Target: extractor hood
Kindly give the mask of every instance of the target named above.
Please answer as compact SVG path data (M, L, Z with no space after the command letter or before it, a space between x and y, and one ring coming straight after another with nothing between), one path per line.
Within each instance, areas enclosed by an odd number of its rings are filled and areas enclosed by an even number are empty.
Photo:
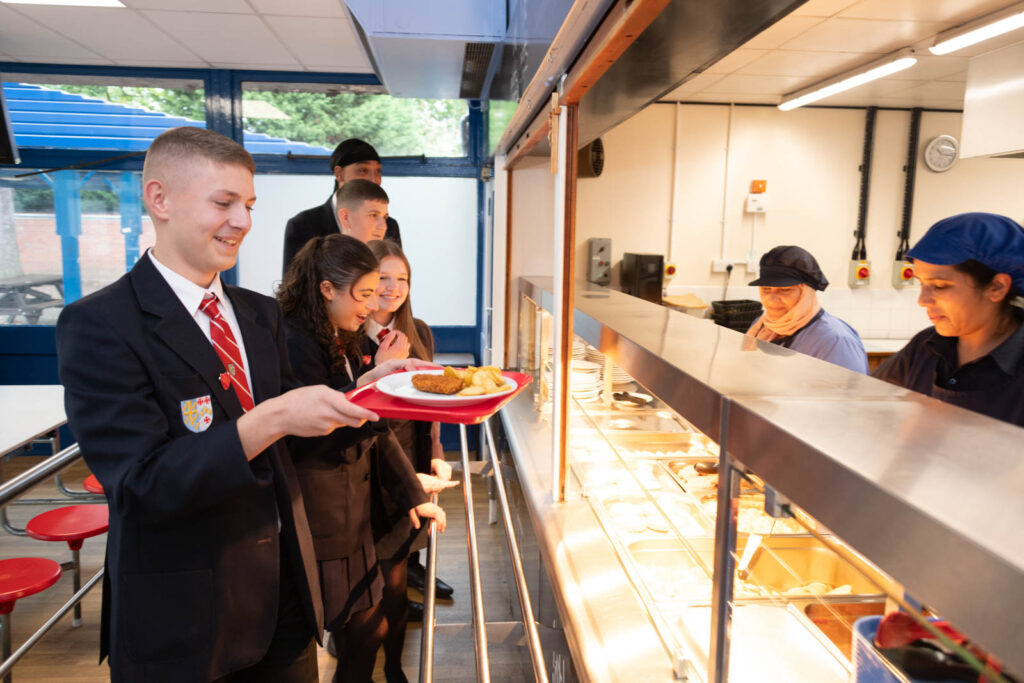
M513 75L528 81L566 15L573 0L386 0L345 0L368 56L387 91L395 97L515 99L519 93L505 94Z
M1024 41L972 58L968 66L968 75L963 116L961 157L995 156L1024 158L1024 87Z

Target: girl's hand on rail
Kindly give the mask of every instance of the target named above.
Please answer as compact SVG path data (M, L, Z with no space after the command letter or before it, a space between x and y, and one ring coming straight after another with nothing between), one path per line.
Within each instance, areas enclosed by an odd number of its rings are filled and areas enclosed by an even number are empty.
M460 485L458 481L447 480L437 477L421 473L417 473L417 477L422 485L424 490L428 495L438 493L443 490L449 488Z
M430 518L436 520L438 531L443 533L446 528L446 517L443 509L432 503L424 503L409 510L408 514L415 530L420 528L420 517Z

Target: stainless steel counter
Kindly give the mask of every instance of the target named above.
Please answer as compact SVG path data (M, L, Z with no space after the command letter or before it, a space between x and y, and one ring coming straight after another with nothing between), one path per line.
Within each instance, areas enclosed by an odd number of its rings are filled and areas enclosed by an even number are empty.
M1024 650L1017 645L1024 630L1024 536L1017 524L1024 516L1023 430L937 401L809 357L762 342L752 342L744 335L599 286L578 283L574 331L608 356L700 430L724 440L730 453L907 587L912 595L930 605L1018 672L1024 671ZM524 279L521 291L550 311L551 279ZM531 476L544 478L550 462L524 466ZM537 496L550 495L539 478ZM550 453L549 439L537 452Z
M565 503L555 504L552 498L551 435L550 426L536 411L532 392L524 392L501 410L503 426L510 444L523 495L526 501L547 574L554 589L555 597L577 674L581 681L670 681L674 679L672 665L648 616L605 533L574 479L570 478Z

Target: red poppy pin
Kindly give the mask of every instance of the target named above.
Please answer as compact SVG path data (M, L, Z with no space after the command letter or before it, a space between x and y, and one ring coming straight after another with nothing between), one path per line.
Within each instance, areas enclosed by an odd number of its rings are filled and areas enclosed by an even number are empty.
M364 355L362 358L362 363L365 367L365 365L369 365L371 363L372 359L370 355Z
M224 389L228 389L231 384L231 378L230 373L224 372L219 375L219 379Z

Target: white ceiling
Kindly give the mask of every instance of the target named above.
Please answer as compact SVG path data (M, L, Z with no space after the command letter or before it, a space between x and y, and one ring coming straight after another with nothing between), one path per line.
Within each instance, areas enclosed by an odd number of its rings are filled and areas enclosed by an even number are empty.
M89 8L0 4L0 61L163 67L253 69L365 73L373 72L342 0L123 0L127 9ZM804 5L665 97L669 100L776 104L784 95L870 61L904 46L920 47L918 64L910 69L820 102L828 105L948 108L962 109L968 58L1024 39L1024 29L944 57L931 56L926 49L938 32L1013 4L1012 0L809 0Z
M902 47L918 47L918 63L904 71L815 103L820 105L851 106L912 107L962 109L969 57L1024 40L1024 29L979 44L946 56L933 56L926 50L937 33L1014 4L1020 0L809 0L805 4L663 98L667 101L723 102L777 104L782 96L872 61Z
M343 0L122 0L127 9L0 4L0 61L135 66L314 71L368 73L373 71L356 35Z

